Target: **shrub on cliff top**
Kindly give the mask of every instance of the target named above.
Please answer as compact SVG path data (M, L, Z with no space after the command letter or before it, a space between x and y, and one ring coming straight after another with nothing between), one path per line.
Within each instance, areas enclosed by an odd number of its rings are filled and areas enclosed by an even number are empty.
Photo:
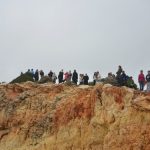
M41 84L51 82L53 81L48 77L50 76L44 76L37 82Z
M23 75L23 73L18 77L10 82L11 83L20 83L30 81L34 82L33 78L31 73L27 72L25 73Z

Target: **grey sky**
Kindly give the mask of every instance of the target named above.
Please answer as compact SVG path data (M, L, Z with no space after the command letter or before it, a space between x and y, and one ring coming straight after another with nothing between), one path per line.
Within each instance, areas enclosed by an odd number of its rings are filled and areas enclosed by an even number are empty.
M25 72L28 68L43 69L47 73L51 69L57 72L61 69L68 70L76 68L80 72L91 74L98 69L104 77L107 73L111 71L115 73L117 69L118 65L122 65L126 72L130 75L136 77L140 69L144 69L145 74L149 68L150 70L150 1L148 0L0 0L0 52L1 56L0 63L0 81L10 81L15 77L19 75L21 71Z

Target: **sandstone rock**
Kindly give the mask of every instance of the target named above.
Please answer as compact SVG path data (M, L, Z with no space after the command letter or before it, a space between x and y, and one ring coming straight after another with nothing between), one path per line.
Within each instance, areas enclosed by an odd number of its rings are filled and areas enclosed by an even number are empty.
M5 150L26 150L30 149L35 150L108 150L131 150L150 150L150 144L150 94L146 93L142 93L126 87L116 87L109 84L98 84L95 86L78 86L70 85L70 86L61 84L59 85L54 85L50 83L44 84L38 84L30 82L19 84L12 84L0 85L0 149Z

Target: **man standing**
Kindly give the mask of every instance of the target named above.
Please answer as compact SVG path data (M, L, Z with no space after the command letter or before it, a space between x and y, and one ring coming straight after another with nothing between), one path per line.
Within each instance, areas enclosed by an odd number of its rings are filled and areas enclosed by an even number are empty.
M48 74L49 77L52 82L52 79L53 73L51 69L50 72Z
M59 73L58 77L59 83L62 83L63 81L63 74L64 76L63 68Z
M76 70L74 70L72 78L73 83L77 84L78 80L78 72L77 74Z
M84 85L88 85L88 82L89 78L87 74L85 74L85 76L83 78L84 81Z
M146 74L147 87L147 92L150 92L150 71L149 69L147 76Z
M36 82L37 81L39 80L39 73L38 68L35 72L34 77Z

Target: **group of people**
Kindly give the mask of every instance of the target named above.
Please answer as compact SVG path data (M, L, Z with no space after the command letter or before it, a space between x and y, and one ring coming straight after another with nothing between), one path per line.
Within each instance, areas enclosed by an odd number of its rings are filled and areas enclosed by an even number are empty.
M88 85L89 77L87 74L83 75L85 74L80 74L79 77L78 77L78 74L76 70L75 69L73 73L70 72L72 71L65 72L64 74L63 68L59 73L57 77L56 73L51 70L50 71L48 74L49 79L54 83L56 83L57 78L58 79L58 83L68 82L72 82L71 81L75 84L77 84L78 82L78 78L79 78L79 84L83 84ZM39 81L40 78L44 77L44 75L45 75L43 70L38 71L40 70L37 69L34 73L34 70L32 69L28 69L28 71L27 72L31 74L35 82Z
M134 81L132 76L127 75L123 69L122 66L119 65L118 67L118 71L116 72L116 79L119 86L126 86L132 88L137 89L137 86ZM113 75L114 76L115 78L115 75Z
M136 84L134 82L132 76L128 77L130 76L126 75L125 70L124 72L121 66L119 66L118 69L117 73L115 74L117 74L116 78L119 84L119 85L123 86L127 86L130 85L129 87ZM140 91L143 91L144 90L144 86L147 85L147 92L150 92L150 70L148 71L146 76L144 75L143 70L141 70L138 76L139 87Z
M144 87L147 83L147 91L150 92L150 69L145 77L145 74L144 76L143 70L141 70L139 75L138 78L139 86L141 91L145 90L144 89Z
M56 83L57 78L58 79L58 83L69 82L73 82L74 84L78 84L78 81L80 85L88 85L89 83L89 76L86 74L79 74L79 77L76 70L73 71L73 74L71 71L65 72L64 72L62 68L57 77L56 73L51 70L50 71L48 74L48 76L53 83ZM108 73L108 77L105 78L110 81L112 80L114 80L116 81L118 86L125 86L137 89L137 86L134 81L132 77L132 76L127 75L123 69L122 66L118 66L118 71L117 69L116 75L112 74L112 72L110 72ZM143 73L143 70L141 70L139 75L138 78L139 86L141 91L145 90L144 89L145 84L147 84L147 91L150 91L150 71L147 72L149 73L145 76ZM31 73L34 80L35 81L39 81L40 78L44 77L44 71L42 70L39 71L38 69L34 71L33 69L28 69L28 72ZM99 72L100 71L95 71L93 75L93 84L94 86L97 82L101 82L102 80L101 76Z

